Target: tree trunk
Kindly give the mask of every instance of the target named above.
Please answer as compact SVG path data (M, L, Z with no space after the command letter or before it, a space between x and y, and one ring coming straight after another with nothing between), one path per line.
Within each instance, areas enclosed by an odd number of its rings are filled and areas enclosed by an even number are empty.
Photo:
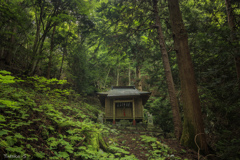
M34 73L37 63L38 63L37 56L40 40L40 32L41 18L42 18L40 13L40 17L38 19L37 12L35 12L36 23L37 27L36 25L36 31L34 43L33 47L32 56L31 68L29 73L27 74L32 75ZM41 10L41 14L43 10L43 9L42 7Z
M180 116L179 107L175 89L173 79L170 65L167 51L165 43L164 36L162 31L162 27L160 21L158 10L157 0L153 0L153 9L155 17L155 18L158 34L159 43L161 51L163 64L165 72L166 80L167 83L169 96L173 114L173 118L175 135L177 139L180 139L182 131L181 117Z
M56 23L53 28L52 36L51 39L51 43L50 52L48 65L47 74L47 79L50 79L51 73L52 59L52 55L54 47L54 36L56 27Z
M12 63L14 56L13 57L14 53L14 47L16 47L15 44L15 37L17 33L17 29L15 26L12 31L14 34L11 35L11 39L9 49L7 50L7 54L5 58L5 63L10 66L12 65Z
M37 28L35 40L33 50L33 58L32 62L31 71L30 70L29 75L33 75L34 74L37 67L38 63L40 60L39 56L42 56L43 48L45 39L46 39L48 33L51 29L53 27L52 22L51 20L47 22L46 27L45 25L45 29L43 25L43 33L41 37L40 36L40 31L41 23L45 23L42 20L42 15L44 12L44 8L45 7L41 6L39 19L38 20L37 13L35 13L36 19Z
M39 51L35 53L37 55L34 55L34 59L32 65L31 71L30 71L29 75L33 75L34 74L40 60L41 59L37 56L41 56L42 55L44 42L46 38L47 34L47 32L44 32L39 43L40 45L39 50L38 48Z
M228 24L231 31L231 40L233 43L236 42L238 43L237 38L237 30L235 22L235 18L233 12L233 10L231 6L231 0L225 0L226 7L228 18ZM239 51L236 47L235 51L235 55L234 59L236 68L237 78L239 85L239 90L240 88L240 56L238 55L239 53Z
M120 72L119 74L120 65L118 65L117 68L117 77L116 86L119 86L119 80Z
M195 79L193 66L190 54L188 43L188 38L183 22L180 9L178 0L168 0L168 5L170 16L172 30L174 42L174 48L176 52L177 56L177 61L179 69L179 77L180 77L183 102L184 118L183 130L181 138L181 144L197 150L198 148L194 141L196 135L197 137L197 143L201 150L206 154L208 153L208 148L206 140L206 135L205 135L203 122L201 110L200 101L197 89L197 84Z
M61 66L59 72L60 73L59 77L59 81L61 79L61 75L63 70L63 66L65 55L66 54L67 56L67 48L65 45L63 48L63 52Z
M38 20L37 13L35 13L36 21L36 26L37 24L36 29L36 31L34 43L33 48L33 56L35 57L37 55L39 43L40 35L40 27L41 21L39 19L41 18L41 16Z
M129 61L129 68L128 73L129 79L128 77L129 81L129 87L131 84L131 65Z
M105 89L107 81L111 68L109 65L109 69L105 79L103 88Z
M142 85L141 74L139 62L136 67L136 75L137 89L140 91L142 91Z

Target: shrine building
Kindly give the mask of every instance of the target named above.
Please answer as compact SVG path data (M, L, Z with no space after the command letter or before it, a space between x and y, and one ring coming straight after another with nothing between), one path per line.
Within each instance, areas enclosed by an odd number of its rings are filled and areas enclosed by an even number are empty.
M127 120L131 120L133 121L133 125L136 125L136 121L142 121L144 116L144 114L143 109L144 109L143 105L146 104L146 103L149 98L151 94L151 92L144 91L140 91L135 88L135 86L113 86L111 90L107 92L98 92L98 97L101 103L101 105L105 107L105 120L112 120L114 125L116 121L116 120L127 119Z

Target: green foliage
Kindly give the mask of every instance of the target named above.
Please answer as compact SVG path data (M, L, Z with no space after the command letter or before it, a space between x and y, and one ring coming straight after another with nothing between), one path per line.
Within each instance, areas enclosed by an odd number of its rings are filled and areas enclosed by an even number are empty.
M93 75L91 69L91 68L87 62L87 56L85 52L80 50L80 48L84 48L86 46L80 46L79 44L79 46L75 48L76 49L72 51L72 56L70 60L71 62L70 69L71 67L71 77L75 82L76 86L76 90L80 93L90 94L90 93L94 92L93 81L94 80L96 75Z
M154 142L158 139L157 138L144 135L141 136L142 140L140 141L143 141L147 143Z
M156 137L146 136L147 135L142 135L141 137L141 141L145 142L147 145L148 146L151 148L148 152L149 153L148 156L150 160L154 160L156 159L160 160L169 159L173 160L178 159L182 159L173 155L175 151L174 151L165 144L160 142L161 141L158 141Z
M60 106L65 103L64 96L69 96L72 91L59 89L57 90L51 90L51 87L64 84L67 81L59 81L55 79L46 80L46 78L38 77L29 77L27 81L28 84L33 84L35 91L26 92L23 88L16 88L9 85L1 86L0 98L1 112L1 130L0 134L1 138L1 147L5 150L7 154L26 155L33 155L29 157L45 158L49 156L46 151L39 152L39 148L36 148L35 143L40 140L47 139L51 134L61 139L53 139L49 138L48 143L42 141L41 143L49 147L45 148L45 150L51 150L50 152L55 152L54 149L59 150L59 147L64 147L65 152L56 153L56 156L65 158L70 156L68 154L73 154L73 143L75 146L78 141L84 140L80 136L81 132L85 132L85 130L92 130L92 124L87 121L80 123L76 122L76 119L65 116L63 113L67 112L76 114L81 113L83 116L84 114L79 107ZM55 129L68 128L71 127L75 127L80 129L78 133L71 134L70 137L64 136ZM54 97L59 99L57 104L55 99L51 99L53 95ZM43 92L48 94L48 97L42 95ZM38 101L37 97L41 96L41 101ZM13 83L5 80L3 76L4 82ZM26 135L31 135L31 137L26 137ZM30 151L25 148L24 146L30 149ZM33 128L38 127L38 130ZM10 78L14 80L14 77ZM89 110L85 111L89 113ZM38 133L40 134L40 139Z
M53 96L60 96L62 95L67 96L69 95L69 91L60 89L56 89L62 86L67 84L67 81L65 80L57 80L56 78L50 79L46 79L48 78L35 76L33 77L28 77L28 83L29 83L33 84L35 88L34 89L39 92L44 93L47 95L55 94L57 94Z
M159 125L164 132L173 132L173 128L172 113L171 107L169 102L165 97L161 97L155 98L157 97L152 97L152 98L148 100L147 105L146 103L145 107L149 112L153 114L153 116L154 124Z
M11 73L7 71L3 70L0 70L0 85L1 83L5 84L3 83L7 84L11 83L15 83L15 81L14 78L16 78L10 75Z
M17 87L9 85L11 84L7 82L3 88L1 85L0 100L0 121L0 143L1 151L7 155L25 156L30 159L34 159L38 158L43 159L60 159L58 158L69 159L75 158L84 159L135 159L133 155L123 149L116 146L104 146L112 153L102 152L96 148L100 140L98 136L100 135L102 131L108 132L110 129L104 130L107 128L99 123L95 123L90 119L97 119L96 115L101 111L95 106L93 106L78 100L82 98L78 95L74 95L79 97L70 101L65 98L66 96L73 97L73 91L66 89L53 89L58 86L59 88L67 82L54 79L48 79L36 76L34 77L28 77L27 80L20 83L28 86L32 86L34 90L25 87L21 88L18 82L15 82ZM2 153L2 158L4 158Z

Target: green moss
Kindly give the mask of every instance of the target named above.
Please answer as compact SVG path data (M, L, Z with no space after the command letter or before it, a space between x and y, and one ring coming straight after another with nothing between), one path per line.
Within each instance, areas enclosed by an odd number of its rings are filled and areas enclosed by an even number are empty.
M184 120L183 130L182 135L180 142L182 145L193 149L196 150L198 149L194 141L195 136L196 134L194 125L189 121L188 120Z
M97 151L99 150L99 133L97 132L91 132L87 138L88 144L92 150Z

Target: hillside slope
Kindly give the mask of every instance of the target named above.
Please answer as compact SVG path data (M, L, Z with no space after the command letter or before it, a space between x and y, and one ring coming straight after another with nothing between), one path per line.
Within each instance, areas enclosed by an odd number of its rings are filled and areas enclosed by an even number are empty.
M49 79L42 77L29 77L21 79L10 75L12 73L5 71L0 71L0 149L0 159L10 158L13 159L72 159L104 159L131 159L180 159L189 158L183 149L179 151L182 153L177 155L177 149L172 149L165 144L163 139L144 135L127 133L121 132L115 129L114 126L100 124L96 122L98 113L102 111L99 105L94 105L93 100L85 99L67 87L67 83L65 80ZM85 102L83 101L91 102L91 105ZM189 157L194 157L193 154Z
M82 101L83 98L72 90L63 88L67 82L63 80L52 79L48 80L42 77L29 77L24 80L18 79L10 75L10 72L2 71L0 73L0 129L0 159L9 158L47 159L84 159L93 158L98 155L99 144L106 145L103 141L99 143L103 126L93 121L97 119L96 115L100 112L100 107L90 105Z

